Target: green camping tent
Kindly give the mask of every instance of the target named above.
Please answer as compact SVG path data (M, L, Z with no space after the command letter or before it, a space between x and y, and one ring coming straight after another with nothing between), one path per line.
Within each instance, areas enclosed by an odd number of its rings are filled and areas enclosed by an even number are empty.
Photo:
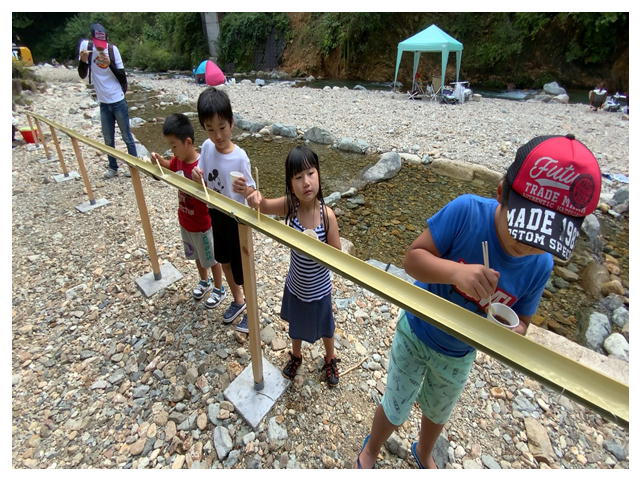
M398 46L396 66L394 80L394 89L397 78L398 71L403 52L414 52L413 71L412 79L414 80L420 59L421 52L441 52L442 57L441 64L441 85L444 85L446 67L448 60L449 52L456 51L456 81L459 81L459 76L463 46L463 44L449 35L434 24L433 24L426 29L399 43Z

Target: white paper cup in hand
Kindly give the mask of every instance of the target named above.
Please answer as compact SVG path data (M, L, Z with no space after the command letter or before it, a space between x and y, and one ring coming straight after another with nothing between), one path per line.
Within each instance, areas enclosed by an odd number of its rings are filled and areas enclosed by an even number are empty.
M232 186L234 182L234 181L239 178L243 178L244 176L242 172L238 171L231 171L229 175L230 175L230 179Z
M509 307L501 303L491 303L488 310L487 318L504 327L512 329L518 326L519 322L519 316Z

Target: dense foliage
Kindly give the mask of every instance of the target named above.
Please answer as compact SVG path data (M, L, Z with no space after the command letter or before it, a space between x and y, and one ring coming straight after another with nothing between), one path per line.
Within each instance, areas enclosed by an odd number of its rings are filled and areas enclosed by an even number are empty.
M548 13L532 12L448 13L444 12L400 13L333 12L309 13L307 22L292 29L287 13L220 13L219 64L228 71L248 71L281 60L284 49L305 51L299 56L314 52L320 75L327 72L343 78L374 79L374 75L389 80L394 76L396 44L432 24L436 24L464 44L462 67L466 78L476 81L505 83L505 79L521 87L532 87L553 79L569 83L579 77L616 75L620 82L628 84L629 14L625 12ZM110 38L121 49L127 66L157 71L192 68L209 55L199 12L124 13L19 13L13 12L13 40L30 46L36 63L55 58L59 61L75 60L78 41L88 36L89 24L96 21L107 27ZM401 75L406 81L411 62L407 57L401 65ZM439 60L432 61L424 55L427 68L439 69Z
M36 62L49 61L52 57L60 61L73 60L77 59L77 47L82 38L88 38L90 24L96 22L103 24L108 32L109 38L122 52L126 66L159 71L171 69L191 69L208 55L208 48L202 27L199 13L181 12L140 13L136 12L120 13L91 13L61 14L56 18L57 25L50 17L56 14L30 13L13 13L13 37L21 42L29 46ZM42 28L43 22L51 22L51 27L47 29Z
M219 64L229 66L231 70L247 71L252 69L261 62L268 39L273 36L276 43L285 41L289 32L289 21L286 13L264 13L245 12L241 13L229 13L224 16L220 24L219 51Z

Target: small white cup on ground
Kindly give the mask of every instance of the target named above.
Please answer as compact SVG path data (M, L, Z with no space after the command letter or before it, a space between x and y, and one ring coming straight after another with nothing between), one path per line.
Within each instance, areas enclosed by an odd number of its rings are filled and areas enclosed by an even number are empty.
M509 307L501 303L491 303L488 310L487 318L500 325L506 328L512 329L518 326L519 322L519 316Z
M239 171L231 171L229 175L231 184L233 185L233 183L237 178L241 178L244 177L243 173Z

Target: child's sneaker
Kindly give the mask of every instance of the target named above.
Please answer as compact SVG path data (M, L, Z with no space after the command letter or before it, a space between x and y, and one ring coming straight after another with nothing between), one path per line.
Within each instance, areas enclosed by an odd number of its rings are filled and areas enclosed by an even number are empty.
M327 362L325 358L325 363L321 370L324 370L326 380L329 387L334 387L338 384L339 380L339 374L337 366L337 362L341 361L335 357L328 361Z
M246 303L238 304L232 301L232 302L223 315L223 323L228 324L232 322L236 317L246 309Z
M194 300L199 300L203 298L205 294L209 292L212 288L212 284L210 279L208 280L201 280L195 288L193 289L192 293Z
M296 377L297 371L300 366L302 362L302 357L295 356L292 352L288 352L290 357L290 359L287 363L282 371L283 375L287 378L292 380Z
M248 318L246 313L245 313L242 318L241 322L238 323L235 328L238 331L243 333L247 333L249 332L248 323Z
M209 297L205 302L205 307L211 309L217 307L226 297L226 291L223 285L220 289L213 288Z

